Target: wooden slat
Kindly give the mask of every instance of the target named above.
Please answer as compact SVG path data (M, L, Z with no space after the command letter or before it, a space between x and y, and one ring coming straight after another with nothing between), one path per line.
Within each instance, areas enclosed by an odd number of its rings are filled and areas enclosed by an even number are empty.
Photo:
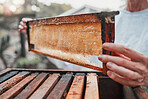
M85 74L83 73L77 73L75 76L69 91L67 96L66 99L82 99L84 84Z
M50 75L42 85L33 93L29 99L45 99L47 96L51 91L58 81L60 76L61 75L57 73L53 73L55 74Z
M0 76L4 75L4 74L9 72L13 69L10 68L7 68L7 69L0 71Z
M38 75L26 88L19 94L14 98L17 99L25 99L31 96L33 93L40 85L44 80L45 78L46 80L46 78L48 74L49 73L42 73Z
M12 68L12 70L23 71L36 72L46 72L55 73L59 73L59 72L63 74L68 73L66 72L79 73L98 73L96 74L102 75L102 73L98 71L91 71L77 70L69 70L55 69L26 69L16 68Z
M85 93L85 99L99 99L99 95L98 82L98 78L96 73L88 73L87 76L86 90Z
M8 73L0 78L0 83L4 82L5 81L18 73L18 71L12 71Z
M12 87L20 81L27 75L31 72L21 72L19 73L13 77L4 82L0 84L0 94L1 94Z
M0 94L0 99L8 99L12 98L18 94L25 86L27 84L38 75L38 73L34 73L28 76L17 84L12 88L7 91L1 95Z
M64 98L67 91L70 86L72 79L73 74L65 74L67 75L63 75L59 82L57 84L51 92L47 98L48 99L59 99Z

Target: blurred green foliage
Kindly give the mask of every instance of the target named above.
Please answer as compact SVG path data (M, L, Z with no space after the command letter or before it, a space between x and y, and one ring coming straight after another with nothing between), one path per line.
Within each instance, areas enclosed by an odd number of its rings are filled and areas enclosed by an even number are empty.
M35 57L37 58L31 60L26 58L19 58L16 64L16 67L19 68L30 68L27 66L34 66L38 64L41 60L39 57Z
M22 15L34 13L36 14L36 18L39 17L51 17L56 16L72 8L71 5L61 4L51 3L48 7L47 5L42 3L37 0L25 0L24 4L16 5L12 1L14 0L7 0L7 3L0 3L0 37L2 37L4 35L8 34L9 31L10 33L10 43L9 47L13 48L8 51L11 52L17 52L16 55L17 56L19 56L20 45L18 41L19 41L20 35L15 32L17 32L19 20L18 17L13 17L16 15L18 16L22 14ZM47 58L44 57L46 56L41 56L37 55L39 56L35 58L30 60L28 57L23 58L21 57L16 57L17 61L14 61L15 63L14 67L15 66L21 68L28 68L33 67L38 65L36 64L42 63L46 64L48 61L46 63ZM16 8L16 11L13 12L11 8L13 5L13 8ZM4 11L5 6L7 6L5 10ZM7 12L8 14L4 13ZM5 61L8 63L10 62ZM7 64L10 65L11 67L11 64ZM37 9L37 10L34 9L38 8ZM16 44L11 44L14 43ZM4 43L3 45L5 45ZM1 48L3 48L2 46ZM28 53L27 55L29 55Z

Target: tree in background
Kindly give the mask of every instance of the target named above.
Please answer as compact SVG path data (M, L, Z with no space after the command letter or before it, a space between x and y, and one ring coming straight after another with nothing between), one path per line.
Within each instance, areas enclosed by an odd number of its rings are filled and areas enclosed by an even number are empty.
M36 12L37 14L37 16L42 17L48 16L49 17L56 16L72 8L71 5L64 4L60 4L52 3L48 6L42 3L37 0L4 0L0 1L0 13L4 13L4 10L10 10L10 11L14 13L12 14L27 13L31 13Z
M15 59L14 56L10 56L8 52L9 48L11 52L19 52L20 48L17 46L20 46L19 35L20 33L17 32L18 26L18 24L20 20L23 16L21 15L25 15L26 18L28 14L35 13L36 15L36 17L49 17L56 16L62 13L67 10L71 9L72 7L69 5L64 4L60 4L52 3L48 6L42 3L41 3L37 0L0 0L0 37L2 37L1 33L2 34L5 34L3 38L0 38L0 48L3 48L3 50L0 50L0 56L2 56L2 58L0 59L4 60L3 64L1 63L0 62L1 66L4 65L6 66L4 67L9 67L14 65L14 62L16 62L23 65L24 63L26 67L29 63L29 65L36 64L37 61L32 61L29 59L27 59L27 57L22 60L20 60L20 56L18 61L15 60L16 58L17 60L16 56ZM10 40L4 39L5 38L7 38L7 36L6 34L9 34ZM13 62L9 63L9 61L10 58L14 58L14 59L11 60L14 60ZM43 64L43 58L44 60L46 59L42 56L40 60L42 61ZM6 45L6 44L8 45L7 48L1 45ZM21 52L23 52L22 50L21 48ZM7 59L8 56L9 58L9 59ZM50 62L45 62L48 63ZM7 57L5 57L6 55ZM33 64L30 64L31 63Z
M36 17L51 17L56 16L72 8L70 5L62 4L60 4L52 3L48 6L42 3L41 3L37 0L2 0L2 1L0 0L0 25L1 27L5 27L6 30L6 28L9 29L17 29L17 25L16 23L17 19L10 19L13 18L11 16L15 14L30 13L35 13L36 15ZM6 17L9 16L11 17L11 18ZM10 23L11 21L11 25ZM15 25L14 23L15 21Z

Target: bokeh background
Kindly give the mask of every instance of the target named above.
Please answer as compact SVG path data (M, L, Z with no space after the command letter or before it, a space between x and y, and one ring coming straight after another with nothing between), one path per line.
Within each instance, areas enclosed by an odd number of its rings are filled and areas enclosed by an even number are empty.
M52 68L57 68L52 62L48 60L46 56L36 54L32 52L28 52L27 38L25 34L19 33L18 28L19 23L23 17L35 18L52 17L57 16L68 15L84 13L91 13L96 12L107 11L118 10L124 6L126 2L126 0L0 0L0 70L2 70L9 67L10 68L38 68L43 69Z

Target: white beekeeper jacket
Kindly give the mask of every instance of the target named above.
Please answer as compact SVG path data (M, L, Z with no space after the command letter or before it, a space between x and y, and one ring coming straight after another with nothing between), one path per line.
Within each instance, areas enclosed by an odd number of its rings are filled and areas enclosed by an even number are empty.
M148 57L148 9L142 10L143 11L134 12L130 12L123 9L124 10L121 10L119 15L117 17L116 15L115 22L116 20L115 29L115 43L118 44L122 45L127 46L127 47L132 49L143 54Z

